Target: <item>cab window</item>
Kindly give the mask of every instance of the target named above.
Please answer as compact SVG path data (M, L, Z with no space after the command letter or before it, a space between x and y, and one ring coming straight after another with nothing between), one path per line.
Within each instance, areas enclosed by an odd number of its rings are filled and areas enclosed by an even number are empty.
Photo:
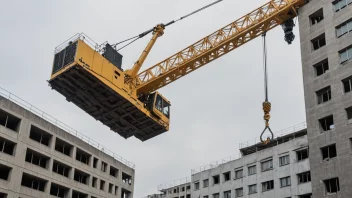
M170 114L169 112L170 108L170 104L159 95L156 96L155 104L155 108L162 113L163 113L168 119Z

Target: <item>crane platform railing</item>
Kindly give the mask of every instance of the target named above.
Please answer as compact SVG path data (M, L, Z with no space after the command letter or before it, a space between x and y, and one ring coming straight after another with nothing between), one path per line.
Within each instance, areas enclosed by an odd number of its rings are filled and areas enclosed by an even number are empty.
M30 112L36 115L50 123L69 133L74 136L85 142L91 146L114 158L116 160L133 169L135 168L135 164L131 162L116 154L110 150L106 148L99 143L95 141L83 134L79 132L73 128L62 122L57 119L49 114L44 112L28 102L15 95L1 87L0 88L0 97L2 97L9 100L14 103L20 106Z

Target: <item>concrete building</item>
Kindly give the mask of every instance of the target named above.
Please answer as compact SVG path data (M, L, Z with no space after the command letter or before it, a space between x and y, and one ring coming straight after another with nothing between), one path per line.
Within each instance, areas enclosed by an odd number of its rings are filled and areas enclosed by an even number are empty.
M283 136L276 139L267 145L259 144L240 149L242 156L241 158L220 164L213 168L192 174L191 198L231 198L235 197L254 198L284 198L288 197L297 198L310 198L312 191L310 181L310 169L308 157L308 142L306 129Z
M352 0L312 0L299 10L299 25L301 44L301 50L307 123L310 160L312 178L313 198L331 197L348 198L352 197L352 152L351 148L352 128L352 50Z
M190 179L191 178L188 177L184 178L168 182L164 184L162 184L158 186L158 190L162 193L161 196L161 198L191 198L191 184Z
M0 198L31 198L47 197L94 198L103 197L110 198L114 197L127 198L133 197L135 171L133 164L119 157L81 134L72 131L68 132L70 128L18 98L11 95L10 100L1 96L5 94L2 89L0 92ZM63 130L66 126L67 130Z

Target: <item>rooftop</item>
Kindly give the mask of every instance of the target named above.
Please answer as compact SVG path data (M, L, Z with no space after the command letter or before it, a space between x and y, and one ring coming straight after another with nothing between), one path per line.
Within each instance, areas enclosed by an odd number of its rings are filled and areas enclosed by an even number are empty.
M99 143L95 141L81 133L50 115L39 109L26 101L6 90L0 87L0 97L2 97L16 104L30 112L36 115L50 123L56 126L80 139L86 143L92 146L108 155L112 157L116 160L120 162L133 169L135 168L135 164L125 159L106 148Z

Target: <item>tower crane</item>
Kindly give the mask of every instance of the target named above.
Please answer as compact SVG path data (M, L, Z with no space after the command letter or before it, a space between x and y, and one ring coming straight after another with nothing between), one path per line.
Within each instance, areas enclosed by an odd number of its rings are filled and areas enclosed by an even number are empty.
M149 68L140 72L142 66L157 39L164 34L164 29L175 21L165 24L159 24L135 38L140 38L152 32L152 37L148 44L131 69L126 70L122 69L122 56L116 49L116 45L112 45L106 42L101 45L95 44L90 38L83 34L77 34L56 48L54 57L51 77L48 81L51 88L57 91L65 97L67 101L72 102L87 113L126 139L132 136L144 141L168 131L170 122L170 102L161 94L157 90L198 69L276 27L282 25L285 35L285 40L290 44L294 38L292 31L294 24L293 20L297 15L298 9L305 4L307 0L271 0L262 6L200 40Z

